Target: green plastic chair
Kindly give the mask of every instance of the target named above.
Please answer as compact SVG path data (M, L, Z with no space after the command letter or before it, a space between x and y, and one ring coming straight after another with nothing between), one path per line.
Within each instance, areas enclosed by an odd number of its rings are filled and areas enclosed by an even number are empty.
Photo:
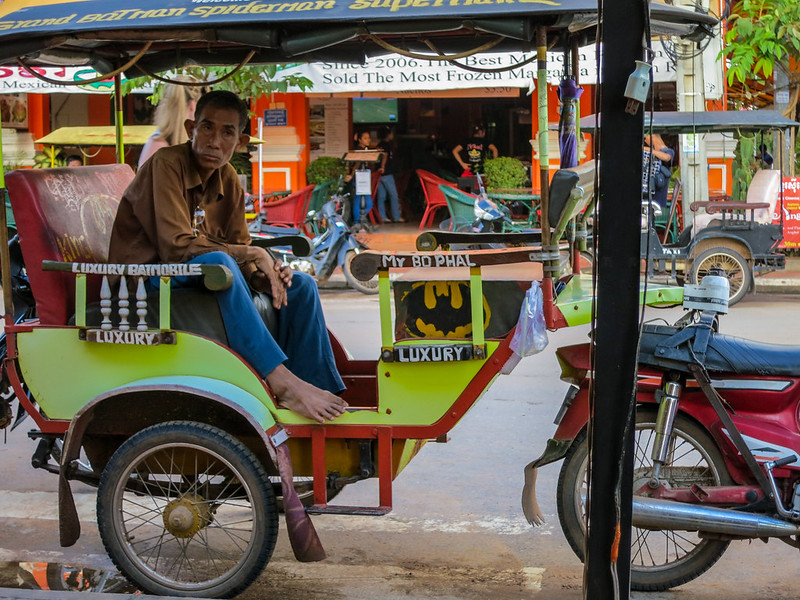
M474 206L476 196L447 185L440 184L439 188L445 196L450 217L449 231L463 231L470 230L475 219Z
M325 202L327 202L331 195L331 192L334 182L330 180L316 185L311 194L307 210L307 214L312 211L318 213ZM318 229L318 221L314 220L309 222L307 219L306 224L306 230L309 235L315 236L321 233Z
M663 244L664 243L676 243L679 232L678 229L678 213L677 209L681 196L681 184L680 180L676 180L672 192L670 201L660 217L654 218L654 226Z

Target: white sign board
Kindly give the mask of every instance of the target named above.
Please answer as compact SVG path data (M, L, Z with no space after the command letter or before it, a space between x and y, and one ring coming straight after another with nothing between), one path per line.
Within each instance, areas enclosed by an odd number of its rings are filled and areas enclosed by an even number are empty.
M365 64L333 63L313 63L293 66L280 72L305 76L313 82L313 86L309 91L315 93L392 92L405 92L415 90L438 90L505 87L528 88L537 76L537 61L521 64L534 57L536 53L512 52L508 53L481 53L457 61L468 66L486 69L508 68L499 72L471 72L446 62L408 58L392 54L368 59ZM597 80L596 55L594 45L580 49L579 80L581 84L595 84ZM653 63L653 75L656 82L674 81L676 77L675 63L657 47ZM548 83L558 85L563 73L564 53L548 52Z
M359 170L355 172L355 194L359 196L371 196L371 170Z

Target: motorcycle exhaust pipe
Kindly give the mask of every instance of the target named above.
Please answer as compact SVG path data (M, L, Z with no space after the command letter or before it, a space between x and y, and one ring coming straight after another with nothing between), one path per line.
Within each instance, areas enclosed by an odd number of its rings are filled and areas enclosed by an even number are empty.
M800 524L795 524L779 519L758 514L741 512L728 509L697 505L666 500L640 497L634 496L633 503L632 525L638 528L708 532L751 538L782 537L800 535Z

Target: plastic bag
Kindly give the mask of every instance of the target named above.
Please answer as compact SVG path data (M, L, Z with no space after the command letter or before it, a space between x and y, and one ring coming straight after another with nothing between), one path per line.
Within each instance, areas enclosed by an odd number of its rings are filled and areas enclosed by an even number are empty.
M542 351L548 344L547 331L543 311L543 295L538 281L534 281L527 292L522 304L516 329L510 345L511 351L520 356L529 356Z

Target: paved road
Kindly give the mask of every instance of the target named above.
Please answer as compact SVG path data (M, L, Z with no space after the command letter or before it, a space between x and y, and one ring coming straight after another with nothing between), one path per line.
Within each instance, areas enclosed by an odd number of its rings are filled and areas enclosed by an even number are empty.
M395 510L384 518L320 516L313 518L330 558L315 565L294 562L284 531L268 570L241 598L254 600L264 598L318 599L433 598L458 600L544 598L581 599L582 568L561 534L554 502L558 464L542 469L538 496L547 520L546 526L532 530L522 518L519 507L522 467L540 452L554 428L551 421L568 386L557 379L556 346L585 341L588 326L551 333L549 347L540 355L524 360L512 375L500 377L488 393L452 432L448 444L428 444L394 483ZM8 445L0 446L0 561L62 562L98 568L111 568L94 526L94 493L90 488L75 486L85 534L74 548L61 549L57 542L55 478L27 467L33 445L19 429L10 435ZM665 594L635 594L634 598L711 600L726 597L740 599L796 599L800 588L800 562L794 548L774 542L736 542L711 571L692 583ZM798 298L760 295L744 299L722 322L723 331L767 341L791 343L799 339ZM376 299L349 291L324 291L325 310L333 329L357 358L374 357L379 346ZM377 502L377 487L368 481L348 488L339 496L341 503ZM674 320L680 312L672 310L648 314Z

